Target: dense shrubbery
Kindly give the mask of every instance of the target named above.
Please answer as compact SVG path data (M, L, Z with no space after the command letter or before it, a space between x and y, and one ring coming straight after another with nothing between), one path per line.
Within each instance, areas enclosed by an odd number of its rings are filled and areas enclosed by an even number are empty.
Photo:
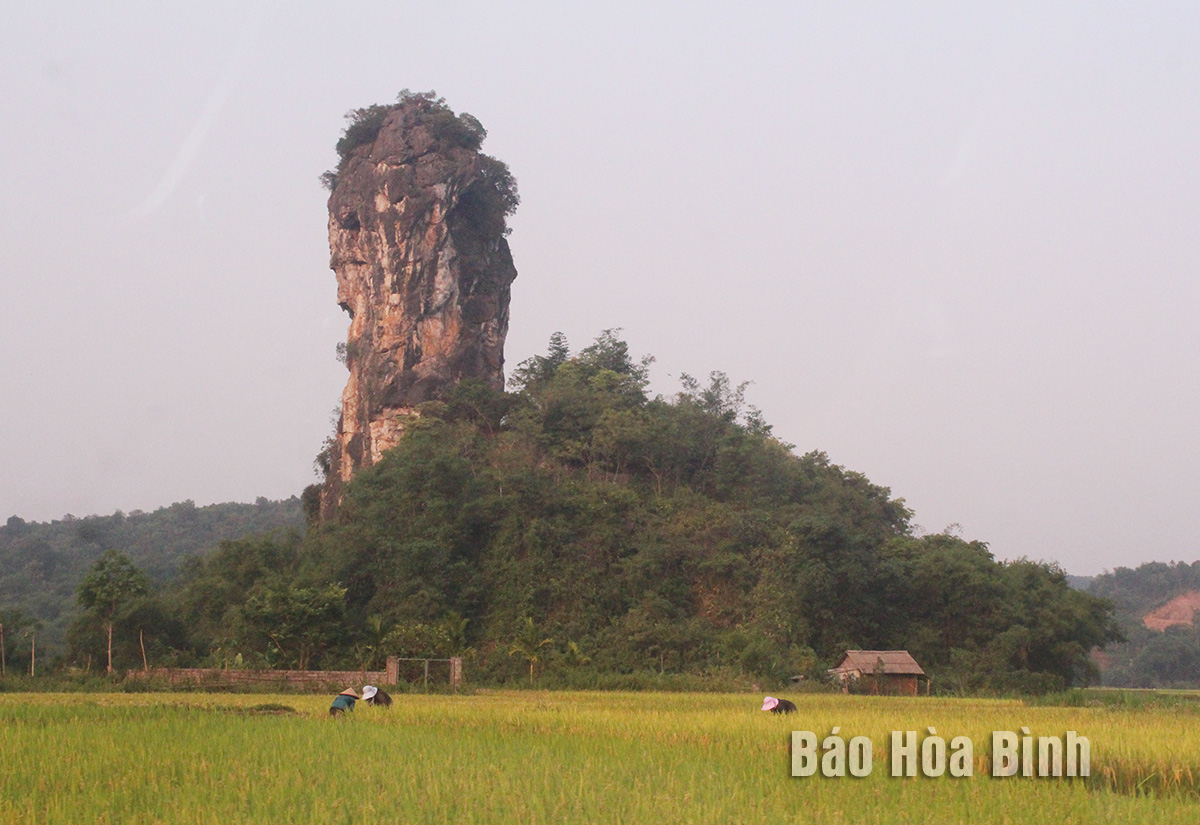
M683 390L672 399L646 396L648 359L636 362L618 337L609 331L572 358L563 338L515 371L516 392L504 395L467 381L408 421L404 441L349 484L339 518L311 530L302 544L265 540L231 542L187 571L175 601L197 657L298 667L302 648L312 666L362 666L383 652L414 656L468 655L475 678L520 683L534 675L562 685L611 684L648 677L779 682L797 674L816 676L845 648L909 648L943 690L1043 690L1086 681L1091 675L1088 652L1115 637L1108 603L1069 588L1060 569L1027 560L998 564L983 544L945 534L913 536L903 501L817 452L797 457L744 402L744 389L715 372L705 384L685 376ZM278 640L254 629L256 600L328 586L345 588L339 615L288 624L292 637Z
M347 124L342 136L335 145L339 160L337 167L322 174L321 181L328 189L332 189L357 148L374 143L388 115L402 107L412 110L434 141L434 150L443 152L453 148L463 148L473 151L479 150L487 133L478 119L467 113L455 114L435 92L415 92L405 89L398 96L395 104L376 104L351 110L345 116ZM498 161L487 158L503 167L504 177L511 182L506 166ZM496 169L490 175L496 178Z

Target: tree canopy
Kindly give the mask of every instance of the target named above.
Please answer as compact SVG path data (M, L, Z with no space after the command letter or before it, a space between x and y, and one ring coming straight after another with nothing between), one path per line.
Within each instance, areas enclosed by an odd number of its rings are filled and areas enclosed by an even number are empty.
M714 371L703 380L683 374L679 391L668 397L649 394L650 357L636 359L615 329L575 353L558 333L545 353L515 368L510 393L465 380L409 415L401 442L348 482L337 518L311 522L307 532L225 538L212 552L190 556L171 582L148 593L139 558L111 546L134 516L70 523L72 533L100 543L76 589L81 612L67 634L68 660L80 666L107 656L119 667L140 663L335 669L379 667L386 654L421 657L471 656L476 679L580 685L649 673L774 683L799 675L818 677L848 648L908 649L943 691L1044 691L1095 679L1090 652L1121 637L1109 600L1070 588L1062 569L1027 559L996 561L985 544L950 533L918 534L904 500L818 451L797 454L746 401L747 385ZM1190 642L1176 631L1150 652L1165 673L1191 673ZM41 528L12 518L0 530L0 546L30 547ZM200 520L202 509L177 504L176 523Z
M906 648L944 685L963 690L1037 690L1092 679L1089 652L1117 637L1108 602L1070 588L1061 569L1035 561L997 562L984 544L948 534L915 535L904 501L819 452L796 455L745 400L746 387L715 371L704 382L686 375L674 397L648 396L649 358L635 359L614 329L573 355L563 335L553 337L548 351L517 366L511 393L497 393L474 381L462 382L439 401L425 403L405 424L405 439L349 483L338 519L315 526L301 543L233 541L186 572L177 601L198 657L234 650L246 660L354 665L388 648L413 655L450 655L450 646L475 653L474 673L498 679L529 678L522 666L539 664L550 674L662 672L738 674L776 680L820 671L848 648ZM314 641L305 650L254 631L255 626L284 625L282 607L320 592L328 609L304 611Z
M120 550L160 588L173 579L188 560L215 548L221 541L304 527L304 517L298 496L280 502L261 498L256 503L224 503L199 507L189 500L148 512L116 512L110 515L78 517L71 515L49 522L32 522L11 515L0 527L0 610L18 610L42 626L38 639L39 655L49 658L64 653L64 642L75 613L77 589L88 569L106 550ZM123 654L119 643L115 654L120 662Z
M147 593L149 578L124 554L115 550L107 550L91 567L80 583L77 592L78 604L106 631L107 645L107 671L112 673L112 643L113 629L120 612L128 608L133 601Z

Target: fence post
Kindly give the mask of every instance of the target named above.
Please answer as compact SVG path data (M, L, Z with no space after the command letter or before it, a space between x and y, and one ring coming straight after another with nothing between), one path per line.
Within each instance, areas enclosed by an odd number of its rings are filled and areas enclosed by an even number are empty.
M462 657L452 657L450 660L450 679L452 689L456 691L460 688L462 681Z
M429 668L429 661L427 658L424 662L424 690L427 691L428 690Z
M388 656L386 663L386 682L390 685L397 685L399 682L399 658L395 656Z

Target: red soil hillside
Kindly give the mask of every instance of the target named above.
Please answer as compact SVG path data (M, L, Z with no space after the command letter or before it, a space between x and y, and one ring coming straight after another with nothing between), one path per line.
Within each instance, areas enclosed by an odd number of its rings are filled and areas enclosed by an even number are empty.
M1194 624L1194 612L1200 609L1200 591L1190 591L1174 598L1165 604L1147 614L1143 618L1143 622L1146 627L1153 630L1162 631L1171 626L1183 624L1190 625Z

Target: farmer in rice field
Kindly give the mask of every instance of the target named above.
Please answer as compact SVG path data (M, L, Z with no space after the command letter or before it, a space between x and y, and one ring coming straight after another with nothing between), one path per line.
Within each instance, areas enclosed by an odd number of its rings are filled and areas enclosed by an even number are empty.
M357 693L352 689L348 688L335 697L329 711L330 717L335 717L342 716L346 710L353 711L355 702L359 698Z
M775 698L770 696L765 696L761 710L770 712L773 714L789 714L797 711L795 704L788 700Z
M393 701L389 694L381 689L371 685L366 685L363 689L362 698L368 705L372 705L384 707L390 707Z

